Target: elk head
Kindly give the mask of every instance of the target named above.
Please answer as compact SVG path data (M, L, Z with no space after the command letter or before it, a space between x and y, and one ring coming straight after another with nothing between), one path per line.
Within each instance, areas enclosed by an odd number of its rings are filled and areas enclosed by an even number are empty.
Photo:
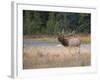
M66 38L65 37L63 34L58 34L58 41L64 46L68 46L68 39Z

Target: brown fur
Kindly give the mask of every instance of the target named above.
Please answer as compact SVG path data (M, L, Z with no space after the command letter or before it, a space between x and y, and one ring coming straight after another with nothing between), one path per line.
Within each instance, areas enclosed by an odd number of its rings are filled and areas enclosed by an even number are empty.
M62 45L66 47L70 46L75 47L79 47L81 43L80 39L79 38L72 35L67 37L67 38L63 35L58 35L58 40Z

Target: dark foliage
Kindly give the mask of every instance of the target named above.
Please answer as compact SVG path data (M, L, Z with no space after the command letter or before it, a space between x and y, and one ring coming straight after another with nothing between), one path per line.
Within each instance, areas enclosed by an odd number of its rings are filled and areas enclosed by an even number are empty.
M90 29L91 23L91 14L85 13L76 13L60 12L53 12L41 11L37 11L23 10L23 34L26 35L41 34L57 34L58 32L61 33L69 33L73 31L77 32L75 33L79 33L90 34L91 33Z

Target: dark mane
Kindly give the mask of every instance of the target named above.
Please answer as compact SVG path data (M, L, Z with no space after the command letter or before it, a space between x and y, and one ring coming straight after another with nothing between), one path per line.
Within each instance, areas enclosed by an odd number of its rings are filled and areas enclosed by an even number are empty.
M61 35L58 37L58 41L64 46L68 46L68 40L63 37L65 36Z

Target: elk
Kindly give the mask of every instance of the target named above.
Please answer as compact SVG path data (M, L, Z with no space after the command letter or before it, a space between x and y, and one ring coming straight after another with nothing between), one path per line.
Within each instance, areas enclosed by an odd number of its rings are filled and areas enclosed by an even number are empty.
M60 34L59 36L58 34L58 40L64 47L68 47L69 51L70 54L71 52L71 48L74 48L76 52L77 48L78 49L78 53L73 56L76 56L76 60L79 65L80 65L80 49L81 41L78 36L73 35L75 34L68 35L66 38L64 35Z
M72 35L68 35L66 38L64 35L60 34L59 36L58 34L58 41L65 47L80 47L81 43L80 39L76 36Z

